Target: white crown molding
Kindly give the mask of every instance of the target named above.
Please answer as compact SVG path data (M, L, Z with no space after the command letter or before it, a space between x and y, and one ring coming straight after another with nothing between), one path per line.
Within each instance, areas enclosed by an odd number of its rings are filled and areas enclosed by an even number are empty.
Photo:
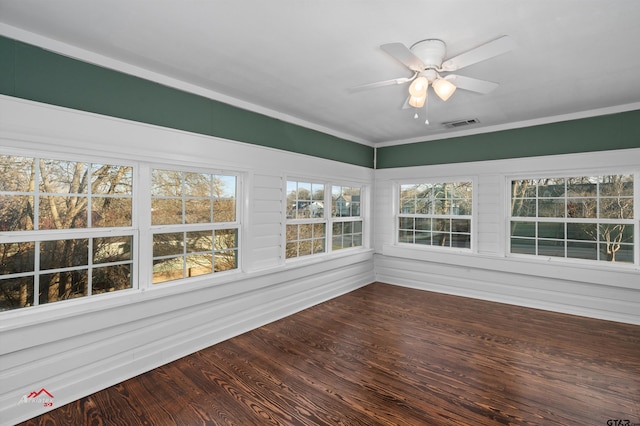
M636 110L640 109L640 102L573 113L546 117L480 128L456 131L451 133L441 134L425 137L420 137L402 140L383 142L376 144L376 147L382 147L440 140L480 134L497 132L501 131L535 126L573 120L613 114Z

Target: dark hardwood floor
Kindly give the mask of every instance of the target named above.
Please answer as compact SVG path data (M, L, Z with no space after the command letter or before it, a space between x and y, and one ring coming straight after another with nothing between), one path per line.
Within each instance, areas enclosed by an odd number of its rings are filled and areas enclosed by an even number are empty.
M211 347L94 394L24 423L30 425L448 425L607 425L640 424L640 326L584 318L374 283L358 290ZM609 422L620 419L629 423Z

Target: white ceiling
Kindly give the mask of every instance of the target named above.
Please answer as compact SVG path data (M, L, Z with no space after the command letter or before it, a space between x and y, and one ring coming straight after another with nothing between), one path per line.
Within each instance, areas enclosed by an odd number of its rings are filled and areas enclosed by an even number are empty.
M38 44L65 54L150 78L265 114L370 145L384 145L425 140L510 127L566 117L640 108L640 1L634 0L315 0L90 0L0 0L0 34ZM413 109L402 109L408 86L390 86L351 94L348 89L362 84L412 75L409 71L379 48L384 43L399 42L408 46L427 37L445 40L449 58L503 35L509 35L517 43L514 51L465 68L457 74L501 83L494 92L484 95L459 90L446 103L431 95L429 103L429 125L414 117ZM440 123L473 118L481 122L465 129L448 130Z

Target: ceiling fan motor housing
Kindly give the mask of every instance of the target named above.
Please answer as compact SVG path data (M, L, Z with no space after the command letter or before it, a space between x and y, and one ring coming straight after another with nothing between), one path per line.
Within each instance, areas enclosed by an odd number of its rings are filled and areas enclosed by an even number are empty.
M411 52L419 58L424 63L426 67L425 69L438 69L444 60L446 53L446 45L442 40L436 39L426 39L416 43L410 47Z

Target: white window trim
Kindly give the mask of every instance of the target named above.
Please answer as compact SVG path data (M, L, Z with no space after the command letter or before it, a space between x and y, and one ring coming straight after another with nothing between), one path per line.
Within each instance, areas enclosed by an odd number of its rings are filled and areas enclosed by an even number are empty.
M393 181L393 197L392 208L393 210L392 245L398 247L427 252L446 252L466 255L473 254L477 254L478 241L478 190L477 177L473 176L445 176L447 177L411 178L407 178ZM472 213L470 217L471 228L470 235L470 248L452 247L447 247L399 242L399 219L403 215L399 212L400 208L400 202L401 186L406 185L427 184L448 183L451 182L471 182L472 186ZM451 219L454 216L446 216Z
M145 289L155 289L164 287L189 285L193 282L219 278L223 276L237 274L243 271L242 238L243 232L243 201L245 173L240 171L214 167L206 167L181 164L159 163L145 163L144 172L147 180L141 180L144 184L141 200L145 203L145 209L140 209L146 213L144 230L146 235L145 256L141 258L141 269L144 269L146 276L143 284ZM232 176L236 176L235 221L230 222L210 223L176 224L152 225L151 208L152 198L151 189L152 173L153 169L170 170L179 172L198 173ZM163 233L201 231L229 229L230 228L237 228L237 269L172 280L157 283L153 283L153 234Z
M245 202L247 171L214 166L210 167L182 162L168 163L164 162L160 163L142 159L134 161L123 158L86 152L52 151L44 149L29 150L7 146L2 148L2 154L7 155L68 161L75 161L93 164L113 164L133 167L132 200L132 222L130 227L66 229L23 231L19 233L2 233L2 242L14 242L30 240L39 241L80 238L92 238L110 236L133 236L131 271L132 287L118 291L86 296L0 312L5 317L21 317L39 312L76 312L109 300L117 300L133 293L152 291L164 294L171 288L195 289L204 282L208 286L228 282L230 277L243 273L244 246ZM175 225L151 226L151 172L153 168L236 176L236 221L217 224L212 228L206 223L203 227L207 229L228 229L229 225L238 230L237 242L238 248L237 269L153 284L152 285L153 233L160 229L167 230ZM194 224L194 231L202 224ZM93 262L89 258L88 267Z
M282 221L283 225L281 244L281 257L285 264L310 263L329 257L344 256L360 251L369 250L371 229L369 224L368 193L368 185L363 183L345 179L328 180L324 177L303 176L297 175L283 175ZM318 183L324 185L324 197L323 201L325 206L332 206L332 186L357 187L361 189L360 216L331 217L331 209L324 208L323 218L293 219L287 218L287 185L288 181ZM303 223L325 223L325 252L288 258L286 256L286 245L287 241L286 228L288 224L299 224ZM332 224L336 222L345 222L347 221L362 221L362 245L354 247L333 250L331 244L333 235Z
M505 175L504 183L505 187L504 196L504 224L503 231L505 236L501 240L504 245L505 257L520 261L535 263L552 263L562 265L574 266L597 270L640 270L640 215L639 211L640 205L640 169L630 168L626 166L619 168L612 166L583 169L543 170L536 170L525 173ZM634 175L634 218L627 220L634 225L634 264L628 263L612 262L566 257L560 257L511 253L510 245L511 231L511 185L513 180L549 178L566 178L584 176L622 175L629 174ZM557 218L559 223L566 223L566 218ZM538 220L537 215L533 220Z

